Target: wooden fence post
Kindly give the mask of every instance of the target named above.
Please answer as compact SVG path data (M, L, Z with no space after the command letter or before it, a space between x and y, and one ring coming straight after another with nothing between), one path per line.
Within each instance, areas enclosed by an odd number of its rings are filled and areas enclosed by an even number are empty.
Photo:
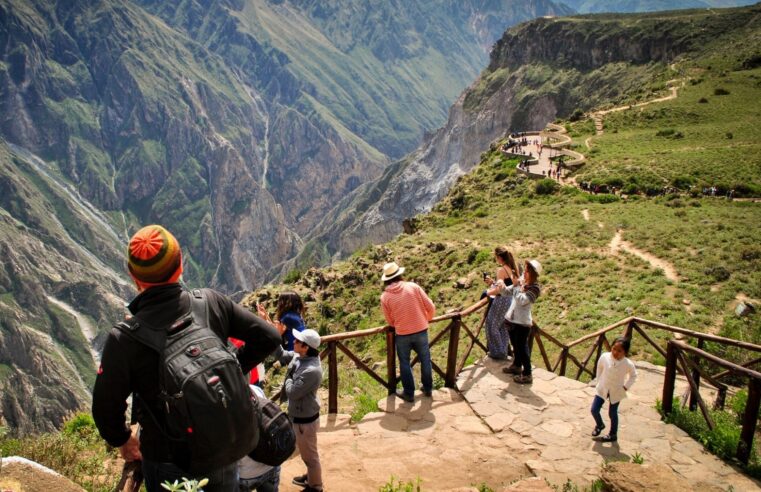
M631 340L635 323L633 319L627 323L627 327L624 334L624 337L630 340Z
M560 363L559 374L561 376L566 376L567 361L569 350L567 346L563 348L561 354L561 359Z
M677 355L677 351L678 349L674 341L670 340L669 339L667 347L666 367L665 371L664 382L662 397L662 407L664 416L670 414L673 408L673 397L676 377Z
M697 354L693 354L693 361L695 365L692 370L692 377L699 392L700 384L700 378L701 376L698 367L700 360L699 356ZM698 395L691 391L690 393L689 406L689 411L694 411L697 409L698 401ZM697 347L702 350L704 346L704 341L701 337L698 341Z
M395 342L395 329L391 326L386 333L387 355L387 368L388 394L394 394L396 390L396 386L397 382L396 377L396 365Z
M338 410L338 378L337 355L337 342L328 342L329 352L328 356L329 364L329 393L328 412L331 414L336 414Z
M761 381L757 379L751 378L749 382L749 389L745 412L743 418L741 434L736 456L742 463L747 464L749 460L758 417L759 407L761 403Z
M449 328L449 340L445 384L446 388L455 388L457 374L456 373L458 360L458 351L460 331L460 325L461 321L458 315L458 317L452 319Z

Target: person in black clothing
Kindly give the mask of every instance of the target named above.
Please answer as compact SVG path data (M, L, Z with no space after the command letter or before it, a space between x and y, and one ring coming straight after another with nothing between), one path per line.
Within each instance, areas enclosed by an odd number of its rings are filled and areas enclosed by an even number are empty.
M203 488L207 492L237 492L237 462L209 472L202 477L194 477L173 463L172 456L183 453L165 435L163 428L165 421L159 399L159 354L114 327L109 334L104 347L93 393L92 413L97 427L102 437L111 445L118 448L125 461L141 460L146 488L150 492L163 490L160 485L165 481L208 478L210 483ZM154 326L168 326L190 311L191 299L178 282L182 272L182 257L180 247L174 236L161 226L153 225L142 228L131 238L128 249L128 270L140 293L128 306L129 312ZM246 343L236 353L244 374L261 362L280 345L280 335L274 327L221 294L209 289L203 289L208 307L209 328L223 340L234 337ZM139 394L133 401L133 415L141 427L139 439L126 423L127 398L132 394Z

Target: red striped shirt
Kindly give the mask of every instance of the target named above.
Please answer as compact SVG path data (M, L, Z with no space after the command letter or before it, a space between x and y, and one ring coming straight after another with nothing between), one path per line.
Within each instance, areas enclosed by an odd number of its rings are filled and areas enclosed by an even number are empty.
M428 328L428 322L435 316L435 306L423 289L413 282L400 281L387 286L381 296L381 306L387 323L394 327L397 335L407 335L422 331Z

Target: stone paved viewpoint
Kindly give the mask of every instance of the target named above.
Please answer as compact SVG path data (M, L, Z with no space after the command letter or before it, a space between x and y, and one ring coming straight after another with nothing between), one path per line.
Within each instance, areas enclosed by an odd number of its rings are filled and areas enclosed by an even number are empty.
M368 413L359 423L351 424L347 415L322 416L318 439L326 491L376 491L393 476L406 481L420 480L422 491L466 491L485 483L495 490L553 490L543 482L522 482L510 488L518 480L539 476L561 489L569 478L582 490L598 477L605 461L629 461L638 453L644 460L644 465L664 465L696 491L734 490L738 492L761 490L760 484L703 450L702 446L677 427L663 423L654 408L655 400L660 398L663 379L663 368L638 362L639 379L620 406L619 442L615 444L593 442L589 436L594 424L589 411L595 387L536 368L533 385L520 386L501 372L502 365L486 358L460 373L457 384L458 390L441 389L434 392L433 398L424 398L418 393L413 405L390 396L379 402L380 412ZM297 455L284 464L281 476L281 492L302 490L289 482L293 476L303 473L306 468ZM687 382L677 379L677 395L684 391ZM607 404L602 415L607 422Z

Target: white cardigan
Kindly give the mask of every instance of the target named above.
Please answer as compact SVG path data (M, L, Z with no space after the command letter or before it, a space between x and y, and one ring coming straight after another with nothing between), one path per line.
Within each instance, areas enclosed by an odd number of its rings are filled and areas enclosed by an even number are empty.
M604 399L609 398L611 404L616 404L626 397L626 393L636 381L637 377L637 372L634 363L626 357L620 360L615 360L610 352L605 352L600 358L597 364L596 375L597 381L596 394Z

